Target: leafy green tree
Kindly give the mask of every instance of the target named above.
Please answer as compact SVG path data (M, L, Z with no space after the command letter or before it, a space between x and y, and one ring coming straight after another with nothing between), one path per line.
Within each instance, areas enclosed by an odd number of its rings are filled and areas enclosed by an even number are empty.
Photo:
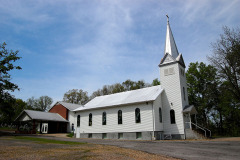
M218 105L219 101L218 97L219 93L218 87L219 85L219 81L217 77L217 71L213 66L204 64L203 62L199 63L197 62L195 63L190 63L189 67L186 73L186 75L188 90L189 104L192 104L196 106L198 113L198 123L199 123L205 126L209 126L210 121L209 117L209 113L210 115L213 107Z
M89 99L88 94L87 92L86 92L81 89L77 90L79 89L74 89L70 90L64 94L63 101L65 102L77 104L81 104L83 105L87 103Z
M0 44L0 120L6 122L10 122L13 118L14 116L13 107L12 107L15 102L15 100L13 96L9 93L9 91L13 92L14 91L17 89L19 90L18 85L11 82L11 78L10 71L15 70L20 70L21 68L20 66L16 65L14 65L14 62L20 59L21 57L18 56L18 51L14 51L10 50L10 51L6 49L6 44L5 42L2 44Z
M127 80L124 82L122 84L126 91L130 91L132 89L135 82L130 80L129 78L128 80Z
M123 92L125 91L124 87L119 83L117 83L113 85L113 88L112 93L116 93Z
M10 98L12 96L7 92L11 91L15 91L13 90L19 89L17 84L12 83L10 80L11 80L11 76L9 72L15 69L19 70L22 69L20 66L17 66L13 64L13 63L21 58L21 57L18 56L18 52L20 51L10 51L6 49L6 44L4 41L4 43L0 45L0 99L1 103L2 101Z
M91 100L96 97L99 96L103 95L102 94L101 89L97 89L99 90L93 92L89 99Z
M157 77L156 79L154 79L151 85L154 86L160 85L160 82Z
M15 103L13 107L14 107L15 117L13 118L16 118L23 110L28 109L32 110L33 108L27 105L27 103L21 99L16 99Z
M234 99L239 103L240 101L240 30L238 27L235 31L235 29L230 30L227 26L223 27L223 34L220 35L220 39L216 40L218 41L212 44L213 51L212 55L208 57L208 59L214 67L218 70L218 74L222 80L227 81L228 81L226 89L228 89L230 94L232 94Z

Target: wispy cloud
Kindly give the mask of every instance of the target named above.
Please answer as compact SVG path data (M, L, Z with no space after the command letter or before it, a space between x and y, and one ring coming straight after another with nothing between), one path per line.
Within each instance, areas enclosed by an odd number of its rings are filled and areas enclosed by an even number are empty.
M236 26L240 24L238 9L240 6L239 0L228 1L224 0L212 1L204 0L200 1L194 0L180 1L172 0L168 1L158 0L93 0L89 1L85 0L65 0L51 1L47 0L35 1L28 0L20 1L16 0L6 1L2 0L0 7L0 36L0 41L7 41L9 47L13 49L19 49L22 57L20 63L23 68L21 72L14 72L13 79L23 90L15 94L17 97L25 99L32 96L48 95L56 100L61 100L64 93L70 89L79 88L86 90L90 93L106 84L110 84L123 81L129 78L136 80L143 79L148 82L155 78L159 77L158 68L158 64L163 55L166 27L166 19L165 14L169 14L170 18L170 22L179 51L182 53L186 63L193 61L204 61L206 54L210 53L209 45L211 41L214 41L221 31L221 25L228 25Z

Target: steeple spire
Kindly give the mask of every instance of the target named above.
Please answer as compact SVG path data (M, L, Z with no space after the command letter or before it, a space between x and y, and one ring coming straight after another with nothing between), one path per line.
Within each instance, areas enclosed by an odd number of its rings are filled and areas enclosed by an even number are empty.
M170 26L169 22L169 18L167 14L166 17L167 15L167 29L166 36L165 49L164 54L168 54L166 53L170 54L175 60L177 58L179 54L177 48L172 32Z

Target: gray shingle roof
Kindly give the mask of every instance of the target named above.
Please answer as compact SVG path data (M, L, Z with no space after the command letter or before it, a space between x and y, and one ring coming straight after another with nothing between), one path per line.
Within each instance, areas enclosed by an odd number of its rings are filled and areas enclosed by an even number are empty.
M185 108L183 109L183 113L197 114L197 111L195 107L193 106L195 105L189 105L185 106Z
M130 104L139 103L144 102L153 101L161 94L163 90L161 86L159 85L157 86L155 86L141 89L123 92L109 95L95 97L94 99L89 102L83 107L78 107L80 108L73 110L76 111L77 111L89 109L114 106Z
M64 119L64 118L57 113L44 112L40 111L28 110L24 110L18 117L16 120L20 117L25 113L33 120L38 120L53 121L64 122L68 122L68 121Z
M58 103L62 105L68 109L68 110L72 111L80 107L82 107L82 105L70 103L59 101L55 104L57 104Z

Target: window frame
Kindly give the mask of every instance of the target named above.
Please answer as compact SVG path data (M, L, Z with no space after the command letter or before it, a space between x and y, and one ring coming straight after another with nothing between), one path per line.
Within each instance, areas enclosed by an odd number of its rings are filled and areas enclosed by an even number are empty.
M170 120L171 124L176 124L175 112L172 108L170 111Z
M159 107L159 122L162 123L162 109L163 108Z
M135 123L141 123L141 115L140 110L141 109L137 108L135 110ZM139 113L139 114L138 115L138 113Z
M142 132L136 132L136 139L142 139Z
M92 126L92 113L89 113L89 124L87 125Z
M105 110L102 114L102 125L106 125L107 123L107 116Z
M81 116L79 114L77 117L77 127L80 127L80 120Z
M118 124L122 124L122 110L118 110Z

